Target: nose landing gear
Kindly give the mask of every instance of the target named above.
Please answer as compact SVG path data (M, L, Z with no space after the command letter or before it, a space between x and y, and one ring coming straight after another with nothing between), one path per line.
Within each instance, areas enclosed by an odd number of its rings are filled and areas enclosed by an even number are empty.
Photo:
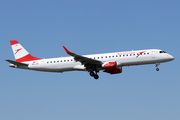
M158 65L159 67L160 63L156 63L155 66L156 64L156 71L159 71Z

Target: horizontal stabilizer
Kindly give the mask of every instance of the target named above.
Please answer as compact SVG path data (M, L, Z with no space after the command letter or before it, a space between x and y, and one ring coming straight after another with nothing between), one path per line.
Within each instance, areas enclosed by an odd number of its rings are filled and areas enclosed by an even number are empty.
M27 64L18 62L11 60L6 60L6 61L15 65L20 66L29 65Z

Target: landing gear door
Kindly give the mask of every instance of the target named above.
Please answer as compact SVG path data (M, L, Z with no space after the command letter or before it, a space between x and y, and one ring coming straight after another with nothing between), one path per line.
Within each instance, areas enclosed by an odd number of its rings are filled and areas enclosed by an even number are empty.
M155 51L151 51L151 54L152 58L155 58Z

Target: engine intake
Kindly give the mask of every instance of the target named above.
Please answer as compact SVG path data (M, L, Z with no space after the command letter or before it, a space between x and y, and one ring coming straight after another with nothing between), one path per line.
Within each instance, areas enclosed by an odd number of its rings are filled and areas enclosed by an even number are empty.
M103 68L107 70L114 69L117 67L117 63L115 62L107 62L109 63L104 63L102 66Z
M117 64L117 62L107 62L103 64L102 63L102 67L106 70L103 71L111 74L115 74L122 73L122 67L118 67L122 64L120 63Z

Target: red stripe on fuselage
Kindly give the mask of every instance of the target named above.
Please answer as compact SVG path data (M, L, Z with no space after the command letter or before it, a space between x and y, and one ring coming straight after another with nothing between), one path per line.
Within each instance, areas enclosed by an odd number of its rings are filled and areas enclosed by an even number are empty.
M24 62L36 60L41 60L41 59L30 55L30 54L27 55L21 58L15 60L18 62Z
M15 40L10 40L11 45L18 44L20 44Z

